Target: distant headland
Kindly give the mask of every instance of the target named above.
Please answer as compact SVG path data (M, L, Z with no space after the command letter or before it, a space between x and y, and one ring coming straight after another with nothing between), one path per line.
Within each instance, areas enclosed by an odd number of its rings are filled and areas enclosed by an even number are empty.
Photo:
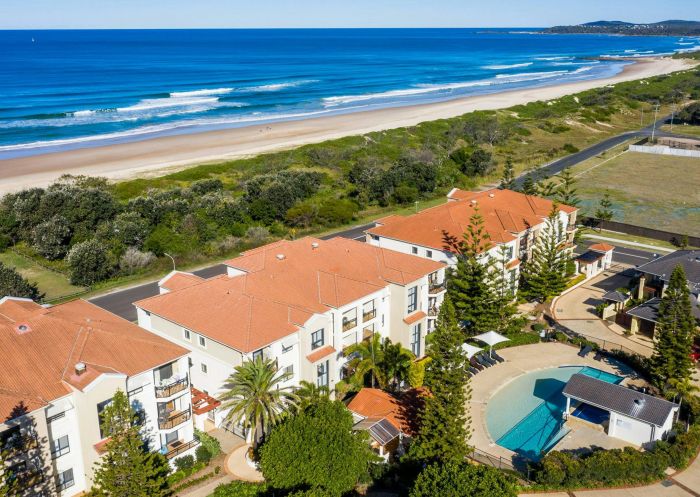
M599 21L567 26L557 26L543 30L544 32L562 34L570 33L609 34L644 36L654 35L655 36L700 36L700 21L676 20L668 20L659 22L644 24L638 24L620 21Z

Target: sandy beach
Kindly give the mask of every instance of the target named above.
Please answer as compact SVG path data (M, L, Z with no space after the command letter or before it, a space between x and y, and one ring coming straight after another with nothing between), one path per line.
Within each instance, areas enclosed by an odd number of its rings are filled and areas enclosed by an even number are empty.
M53 153L0 161L0 194L33 186L45 186L64 173L94 175L117 179L158 175L190 165L254 155L347 136L414 125L422 122L458 116L476 110L488 110L504 108L539 100L550 100L596 87L684 70L692 66L692 61L680 59L655 58L638 60L615 77L483 95L430 104L392 108L272 124L149 139L142 141Z

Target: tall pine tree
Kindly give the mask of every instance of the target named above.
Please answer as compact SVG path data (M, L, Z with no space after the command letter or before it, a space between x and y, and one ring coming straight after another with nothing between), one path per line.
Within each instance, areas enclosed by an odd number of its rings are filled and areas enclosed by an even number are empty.
M543 302L559 294L565 289L567 281L566 270L570 256L563 246L565 242L563 223L559 220L557 207L555 204L546 221L545 226L540 233L532 250L532 255L523 268L521 292L526 298Z
M496 331L507 332L517 311L515 303L517 281L511 278L512 270L507 267L511 261L512 257L511 251L503 244L499 251L499 256L495 260L493 266L493 271L488 275L492 288L495 293L496 304L495 308L498 323L494 329Z
M430 392L425 397L419 418L420 426L418 434L411 445L409 455L412 459L423 463L457 461L463 461L467 450L467 443L470 433L470 420L466 411L466 405L471 395L468 379L465 372L466 359L461 350L463 337L456 319L453 306L448 295L441 306L435 330L431 333L426 355L432 359L427 367L425 383Z
M500 185L500 189L516 190L514 166L511 159L507 158L505 163Z
M470 223L461 240L448 242L450 249L457 254L457 263L448 280L448 291L455 309L457 318L461 323L469 336L496 329L500 320L499 300L490 280L495 270L493 261L486 252L491 248L490 238L484 226L484 221L477 206L470 218Z
M651 361L651 369L655 383L662 388L671 383L678 384L690 379L693 371L693 364L690 356L693 338L695 331L695 319L692 313L689 288L683 267L679 265L673 271L667 288L660 302L657 322L655 332L658 338L655 343L654 352Z
M555 198L557 202L573 207L577 207L580 203L580 199L577 194L576 181L575 177L571 174L570 170L566 169L559 175L560 182L556 189Z
M94 497L164 497L172 494L167 479L169 468L167 461L161 454L149 452L141 435L137 415L130 405L126 394L119 389L110 404L102 411L101 418L103 432L109 439L106 445L106 454L95 466L94 485L90 495Z

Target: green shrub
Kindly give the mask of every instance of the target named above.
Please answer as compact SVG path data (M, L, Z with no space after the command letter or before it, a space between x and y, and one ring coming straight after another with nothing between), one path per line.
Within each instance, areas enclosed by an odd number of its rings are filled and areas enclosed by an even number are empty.
M494 468L482 465L478 466L467 463L450 463L434 464L425 468L418 476L409 497L462 497L466 496L473 497L515 497L517 493L517 485L513 478Z
M562 150L566 152L571 154L579 152L580 150L579 148L570 143L565 143L562 148Z
M261 497L267 492L267 486L263 483L254 483L239 481L234 481L230 483L218 486L210 497Z
M210 454L211 454L211 458L215 457L221 453L222 451L219 440L205 432L195 429L195 435L199 440L202 447L206 447Z
M540 342L540 338L538 334L534 333L524 332L519 332L517 333L512 333L507 335L509 341L505 342L502 342L492 347L496 350L504 348L532 344Z
M71 272L70 280L74 285L90 286L111 276L114 265L110 259L110 255L105 245L96 239L92 239L77 244L72 248L68 254L67 259Z
M195 451L197 462L208 464L212 458L212 455L208 448L201 444Z
M547 327L542 323L534 323L531 327L532 331L538 333L544 330Z
M194 456L190 455L186 455L175 459L174 464L178 471L188 472L190 470L194 467L195 461Z

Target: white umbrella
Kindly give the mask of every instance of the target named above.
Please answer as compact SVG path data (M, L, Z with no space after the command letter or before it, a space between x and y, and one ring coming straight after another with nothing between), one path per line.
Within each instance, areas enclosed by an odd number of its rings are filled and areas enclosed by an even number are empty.
M461 347L467 358L467 359L471 359L473 355L474 355L484 349L465 343L464 342Z
M473 339L486 343L490 346L490 358L492 354L492 350L493 346L499 343L510 340L502 335L494 331L490 331L473 337Z

